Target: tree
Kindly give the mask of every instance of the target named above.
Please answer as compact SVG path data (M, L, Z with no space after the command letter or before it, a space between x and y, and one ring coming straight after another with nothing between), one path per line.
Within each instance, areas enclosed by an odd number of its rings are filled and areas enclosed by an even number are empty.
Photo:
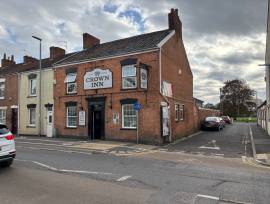
M215 105L211 103L208 103L204 105L204 108L211 109L216 109Z
M255 91L251 89L248 85L245 80L235 79L233 80L229 80L224 83L225 84L221 89L221 106L222 108L222 104L229 103L231 104L231 108L230 112L232 113L235 118L240 115L240 109L244 111L242 112L248 112L244 110L246 109L248 110L248 102L252 100L254 95L255 95Z

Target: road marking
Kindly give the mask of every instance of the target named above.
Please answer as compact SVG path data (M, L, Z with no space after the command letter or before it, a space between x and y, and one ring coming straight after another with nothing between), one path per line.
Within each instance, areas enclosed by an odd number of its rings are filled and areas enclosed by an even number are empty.
M31 142L24 142L18 141L20 142L16 142L20 144L24 144L39 145L52 146L63 147L67 147L65 146L61 144L62 145L56 144L43 143L39 143L33 142L35 143Z
M46 164L35 161L30 160L14 159L17 161L26 162L30 162L40 166L56 172L61 172L72 173L89 174L94 174L98 175L96 174L103 175L113 175L113 173L102 172L88 171L74 170L60 169L50 166Z
M36 150L41 150L52 151L56 151L68 153L75 153L82 154L91 155L94 153L90 152L84 152L80 151L68 150L54 149L39 147L41 148L37 147L29 147L16 145L17 148L22 148ZM104 153L105 153L107 152L102 152ZM103 151L99 151L101 152Z
M199 194L195 197L200 197L214 200L219 200L219 198L214 196L205 195L201 194Z
M124 176L118 179L116 180L119 182L124 181L132 177L133 176Z
M198 148L203 149L209 149L216 150L220 150L220 147L216 147L218 146L214 147L201 146Z

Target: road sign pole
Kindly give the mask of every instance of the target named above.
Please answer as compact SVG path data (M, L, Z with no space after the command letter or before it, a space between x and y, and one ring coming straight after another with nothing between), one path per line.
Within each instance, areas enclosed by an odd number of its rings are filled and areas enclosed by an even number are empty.
M139 144L139 110L136 110L137 118L137 144Z

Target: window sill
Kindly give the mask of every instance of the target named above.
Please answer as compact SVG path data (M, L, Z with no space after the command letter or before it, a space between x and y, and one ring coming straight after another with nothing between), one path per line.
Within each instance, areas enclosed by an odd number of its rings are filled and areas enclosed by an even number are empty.
M138 90L137 86L136 88L121 88L121 91L125 91L134 90Z
M28 95L27 98L30 98L37 97L37 95Z
M137 128L120 128L120 130L137 130Z
M26 128L36 128L36 126L34 125L27 125Z
M66 95L77 95L77 92L73 92L75 93L66 93Z
M0 97L0 100L4 100L5 98L4 97Z
M65 127L65 129L77 129L77 127Z

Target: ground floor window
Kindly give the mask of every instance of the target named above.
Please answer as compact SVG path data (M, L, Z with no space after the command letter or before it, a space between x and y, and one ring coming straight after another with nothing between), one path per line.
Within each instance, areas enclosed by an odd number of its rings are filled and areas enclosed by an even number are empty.
M77 106L67 106L66 119L66 126L72 128L76 128L77 126Z
M133 107L133 104L123 104L122 107L122 128L127 128L136 129L137 125L137 115L136 111Z
M6 124L6 109L0 109L0 123L5 124Z
M29 126L35 126L36 122L36 108L30 108L28 109L29 113Z
M179 108L180 108L179 111L179 120L182 120L180 121L184 120L184 105L180 105Z

